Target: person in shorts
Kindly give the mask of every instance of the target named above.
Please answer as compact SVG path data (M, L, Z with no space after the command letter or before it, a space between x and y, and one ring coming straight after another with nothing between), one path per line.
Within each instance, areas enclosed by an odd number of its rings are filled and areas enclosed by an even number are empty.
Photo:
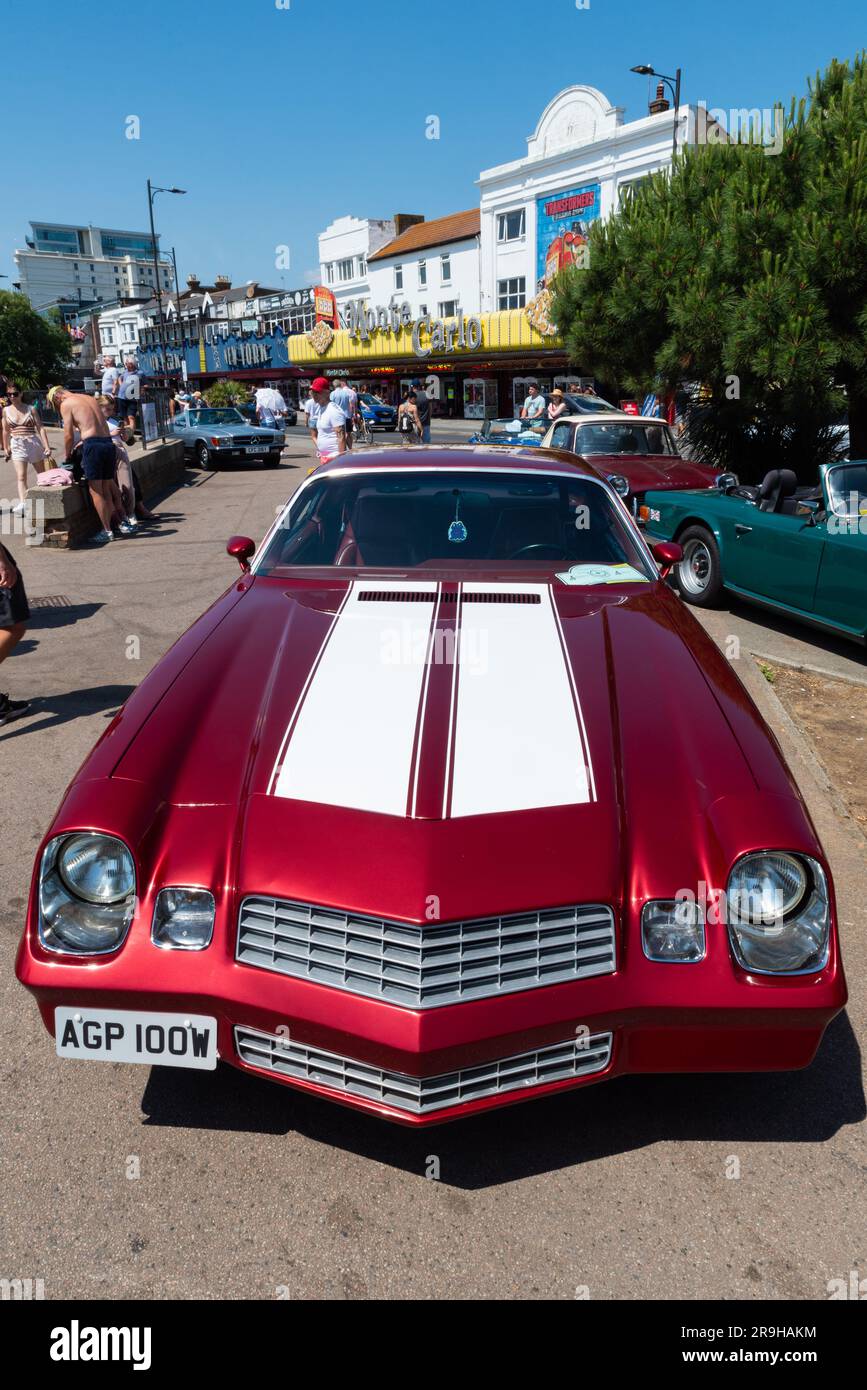
M135 359L126 358L118 389L118 423L124 424L129 433L133 434L137 426L141 383L141 379Z
M123 505L116 479L116 451L103 410L93 397L68 391L59 386L50 388L47 394L48 403L59 411L63 423L65 455L68 461L72 453L77 429L82 443L82 470L102 529L89 543L104 544L113 540L112 521L115 515L123 513Z
M8 657L24 635L30 612L22 576L8 550L0 543L0 664ZM0 726L26 714L30 706L29 702L12 700L7 693L0 693Z

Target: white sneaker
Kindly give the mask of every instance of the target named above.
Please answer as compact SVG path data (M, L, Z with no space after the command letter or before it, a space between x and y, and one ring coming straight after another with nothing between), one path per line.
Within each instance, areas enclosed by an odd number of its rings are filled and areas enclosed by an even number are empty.
M114 540L114 534L110 531L99 531L97 534L89 538L85 543L91 545L103 545Z

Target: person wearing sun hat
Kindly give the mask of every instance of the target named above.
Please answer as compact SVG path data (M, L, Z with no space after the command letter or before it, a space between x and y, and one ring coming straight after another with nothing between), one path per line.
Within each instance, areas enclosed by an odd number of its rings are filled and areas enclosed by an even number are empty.
M547 419L554 420L567 413L568 409L562 389L556 386L551 393L551 398L548 405L547 412Z

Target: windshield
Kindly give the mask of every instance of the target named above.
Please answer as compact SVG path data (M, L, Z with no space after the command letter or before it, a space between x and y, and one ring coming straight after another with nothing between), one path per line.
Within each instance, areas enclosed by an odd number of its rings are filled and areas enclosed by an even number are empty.
M620 506L599 481L588 479L489 471L434 470L428 473L384 472L314 477L296 496L256 567L258 573L268 574L296 566L328 566L481 570L507 566L543 566L548 572L579 564L632 565L642 579L656 577Z
M243 425L247 423L238 410L233 408L214 408L188 412L189 423L195 426L209 426L231 424L239 424Z
M603 455L678 455L668 426L662 422L652 425L622 423L586 424L578 426L574 451L584 456Z
M386 403L379 397L367 392L362 392L360 395L360 399L364 404L372 406L374 405L381 406Z
M566 399L572 414L584 413L608 413L617 411L617 407L598 397L586 395L568 395Z
M522 437L541 438L547 431L548 423L542 419L537 420L523 419L492 419L485 422L482 432L487 438L508 439L520 442Z
M827 480L830 508L833 513L839 516L849 516L856 517L867 516L867 462L857 462L848 465L832 467L828 472Z

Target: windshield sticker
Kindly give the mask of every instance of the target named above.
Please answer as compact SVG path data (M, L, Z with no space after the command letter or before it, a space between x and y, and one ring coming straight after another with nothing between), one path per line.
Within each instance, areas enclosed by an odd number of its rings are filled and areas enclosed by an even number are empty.
M573 566L567 571L557 573L555 577L568 586L588 586L620 583L649 582L646 576L628 563L608 564L593 564L586 563Z

